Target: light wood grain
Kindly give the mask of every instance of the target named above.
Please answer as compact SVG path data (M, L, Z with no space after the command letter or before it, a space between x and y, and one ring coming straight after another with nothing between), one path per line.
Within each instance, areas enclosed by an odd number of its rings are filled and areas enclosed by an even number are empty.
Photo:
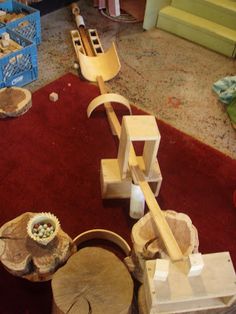
M133 282L127 269L123 263L112 253L101 248L92 247L88 247L77 251L68 261L66 265L58 270L54 275L52 281L52 287L54 303L54 314L59 313L72 313L89 314L87 313L102 314L106 313L113 314L126 314L131 313L131 308L133 293Z
M31 217L35 216L35 213L27 212L6 223L0 228L0 260L4 267L13 275L25 278L32 281L38 281L49 280L56 269L64 263L74 251L74 246L71 238L60 228L56 237L46 246L42 246L30 238L27 233L27 224Z

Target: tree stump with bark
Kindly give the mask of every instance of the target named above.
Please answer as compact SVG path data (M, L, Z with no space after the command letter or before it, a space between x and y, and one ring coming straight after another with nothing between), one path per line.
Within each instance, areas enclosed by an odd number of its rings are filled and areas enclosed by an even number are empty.
M76 248L71 238L60 228L55 238L51 242L46 245L40 245L29 237L27 233L27 224L30 218L33 217L36 213L27 212L4 224L0 229L0 260L3 265L11 274L25 278L31 281L41 281L50 280L54 272L67 261L71 254L75 252Z
M0 118L15 117L16 117L25 113L32 106L31 97L31 92L26 89L17 87L12 87L8 88L4 88L0 89Z
M135 278L141 282L143 282L144 268L145 261L150 259L163 258L169 259L168 253L166 251L165 246L160 236L154 227L150 213L147 213L133 226L131 234L133 245L131 256L126 258L125 261L128 267L133 274ZM185 214L169 210L163 212L171 230L183 254L187 256L192 253L198 252L199 241L198 238L198 233L190 218Z
M125 265L112 253L107 250L97 247L87 247L80 250L69 258L68 262L54 274L52 281L52 288L54 301L53 310L54 314L74 313L85 314L91 313L96 314L126 314L131 313L133 293L133 281Z

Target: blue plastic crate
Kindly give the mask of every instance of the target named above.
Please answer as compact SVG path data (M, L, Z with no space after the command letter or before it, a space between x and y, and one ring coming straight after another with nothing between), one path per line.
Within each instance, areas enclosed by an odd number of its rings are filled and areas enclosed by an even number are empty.
M41 31L40 16L40 12L37 10L33 8L23 4L16 1L8 0L5 1L1 3L0 1L0 10L3 10L9 13L26 13L26 16L7 23L4 25L8 28L11 29L20 34L31 41L37 44L37 45L41 43Z
M17 86L23 86L29 83L38 78L37 50L36 44L30 41L19 34L9 29L7 31L9 34L11 39L18 43L22 48L5 56L0 57L0 88L6 87ZM0 29L0 37L4 30L5 29Z

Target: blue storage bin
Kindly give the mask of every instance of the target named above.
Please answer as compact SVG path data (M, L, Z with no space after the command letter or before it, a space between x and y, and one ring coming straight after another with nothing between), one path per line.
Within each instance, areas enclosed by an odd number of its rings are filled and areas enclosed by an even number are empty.
M0 10L4 10L8 13L26 13L26 16L7 23L4 25L8 28L11 29L25 37L38 45L41 41L41 33L40 16L40 12L37 10L33 8L13 0L7 0L3 2L0 2Z
M37 50L36 44L23 37L23 36L9 29L7 29L11 39L18 43L22 48L18 50L8 54L5 56L0 57L0 88L6 87L17 86L23 86L29 83L38 78ZM0 28L0 36L6 30Z

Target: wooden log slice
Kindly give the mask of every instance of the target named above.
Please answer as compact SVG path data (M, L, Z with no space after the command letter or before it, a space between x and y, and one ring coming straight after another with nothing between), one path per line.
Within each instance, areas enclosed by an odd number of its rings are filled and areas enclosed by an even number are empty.
M31 92L26 89L17 87L11 87L9 88L4 88L0 89L0 118L15 117L24 114L32 105L31 96Z
M186 256L194 252L198 252L199 243L197 230L192 223L191 219L186 214L180 213L171 210L167 210L162 212L163 213L172 232L180 248L182 253ZM149 212L145 215L133 226L131 236L133 244L144 254L146 253L148 257L153 258L157 253L166 258L168 254L162 241L160 235L156 231L153 225L153 221Z
M123 263L112 253L107 250L97 247L87 247L80 250L68 259L67 264L58 270L54 275L52 281L52 287L54 302L54 314L64 313L77 314L86 314L90 313L97 314L122 314L131 313L132 300L133 296L133 282L127 269Z
M45 246L39 244L30 238L27 233L27 224L30 218L34 216L36 213L27 212L4 224L0 229L0 261L8 271L14 275L22 277L32 281L38 281L49 280L54 272L67 261L71 254L75 252L75 246L74 246L71 238L60 228L58 233L54 239L50 243Z
M160 236L157 232L150 213L147 213L133 226L131 234L133 245L131 256L126 258L125 261L127 266L137 280L143 283L144 267L145 261L150 259L161 258L169 259L169 257L164 244ZM185 214L169 210L163 212L171 230L180 248L183 255L187 256L192 253L197 253L199 244L198 233L190 218Z

